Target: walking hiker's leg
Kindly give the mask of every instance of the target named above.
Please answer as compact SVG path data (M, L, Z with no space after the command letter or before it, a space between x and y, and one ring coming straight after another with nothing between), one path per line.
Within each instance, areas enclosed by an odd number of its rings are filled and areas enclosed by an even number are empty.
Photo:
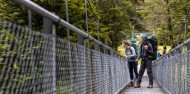
M129 71L130 75L130 79L133 80L134 76L133 78L133 64L132 63L134 62L129 62L130 64Z
M153 80L152 67L152 61L147 61L147 72L149 79L149 84L148 88L152 88L153 86Z
M138 79L138 80L134 88L140 88L142 86L140 86L143 75L146 67L146 62L142 61L140 68Z
M138 79L138 69L137 71L138 62L136 60L133 65L134 65L134 68L135 78Z
M133 79L134 78L133 75L133 64L132 63L134 62L128 62L129 68L130 80L131 80L129 86L129 87L134 86Z
M144 61L142 61L140 68L138 79L138 83L141 83L142 78L144 74L144 72L146 68L146 62Z

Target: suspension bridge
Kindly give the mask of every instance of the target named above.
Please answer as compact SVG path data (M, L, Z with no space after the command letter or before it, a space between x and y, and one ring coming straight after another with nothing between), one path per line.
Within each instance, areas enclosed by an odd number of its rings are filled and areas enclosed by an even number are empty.
M154 88L148 89L148 78L146 75L143 77L142 88L137 88L127 87L130 81L128 69L127 64L127 60L109 47L93 37L72 25L58 16L50 12L29 0L11 0L30 9L43 16L45 20L44 21L44 32L42 33L31 30L31 27L27 28L13 23L4 19L0 19L0 90L0 94L190 94L190 63L189 65L190 57L190 39L179 45L168 53L159 59L153 62ZM73 43L68 40L65 40L56 36L56 24L60 25L67 28L69 30L78 34L78 43ZM84 45L85 38L86 39L94 42L94 48L92 49ZM103 51L99 50L103 48Z

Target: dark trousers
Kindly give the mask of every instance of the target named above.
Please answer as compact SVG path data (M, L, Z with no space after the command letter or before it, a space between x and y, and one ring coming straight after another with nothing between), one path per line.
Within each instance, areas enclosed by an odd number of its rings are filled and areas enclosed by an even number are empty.
M140 68L139 75L138 83L141 83L142 79L142 78L144 74L145 69L147 69L147 73L149 78L149 84L153 85L153 80L152 67L152 61L150 60L146 61L142 61Z
M128 62L130 76L130 79L133 80L134 78L134 77L133 73L135 73L135 78L138 79L137 65L137 61L132 61ZM135 72L133 72L133 71L134 71Z

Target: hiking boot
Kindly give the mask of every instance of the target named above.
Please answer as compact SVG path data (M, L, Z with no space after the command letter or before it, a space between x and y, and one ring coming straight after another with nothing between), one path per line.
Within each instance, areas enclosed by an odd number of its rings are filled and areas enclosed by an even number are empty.
M150 85L146 88L153 88L153 85L152 84L148 84Z
M131 81L127 86L128 87L133 87L134 85L135 84Z
M140 88L140 86L141 88L140 83L137 82L134 87L135 88Z
M131 86L134 86L134 82L130 81L132 82L130 82Z

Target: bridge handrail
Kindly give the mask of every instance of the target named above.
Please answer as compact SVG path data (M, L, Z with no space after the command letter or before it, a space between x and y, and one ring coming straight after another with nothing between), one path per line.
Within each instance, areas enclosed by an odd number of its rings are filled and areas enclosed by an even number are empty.
M167 53L162 56L158 59L153 62L156 62L161 59L168 55L169 55L183 46L184 46L190 43L190 39L188 39L182 43L169 51L169 53ZM188 49L187 48L187 50L188 50Z
M0 45L3 46L0 50L0 94L8 93L21 94L70 94L114 94L121 90L130 80L129 75L126 59L114 53L109 54L103 53L99 51L94 50L79 44L68 41L51 34L47 34L39 32L35 32L24 27L15 24L6 20L0 18Z
M100 45L101 45L107 49L111 50L116 53L118 52L115 51L111 49L113 48L108 47L110 46L105 45L101 42L97 40L88 34L74 26L64 20L58 16L50 12L37 4L29 0L10 0L13 1L22 5L23 5L32 10L45 17L46 17L51 20L55 23L59 24L66 27L71 30L85 37L85 38L89 38L87 39L92 40L96 43Z
M171 94L189 94L190 92L190 84L187 83L190 83L189 74L190 76L190 39L189 39L185 41L184 42L173 49L167 54L164 55L153 63L153 71L154 79L159 83L160 83L163 88Z
M2 49L0 49L0 94L3 93L26 94L30 93L33 94L47 93L52 94L76 94L85 94L89 93L94 94L112 94L116 93L122 89L126 84L130 82L129 75L126 58L120 55L109 47L101 42L97 40L88 34L67 22L56 15L29 0L11 0L23 5L36 12L44 17L48 24L48 25L44 23L43 28L46 33L36 32L27 28L22 27L15 24L6 20L0 18L0 43L6 46ZM103 46L105 52L97 51L95 47L94 50L79 43L73 43L67 40L60 38L55 35L56 29L54 24L51 22L59 24L75 32L88 39L94 41L95 46ZM48 31L46 27L51 26L53 27ZM111 50L109 54L107 50ZM81 39L83 42L85 41Z

